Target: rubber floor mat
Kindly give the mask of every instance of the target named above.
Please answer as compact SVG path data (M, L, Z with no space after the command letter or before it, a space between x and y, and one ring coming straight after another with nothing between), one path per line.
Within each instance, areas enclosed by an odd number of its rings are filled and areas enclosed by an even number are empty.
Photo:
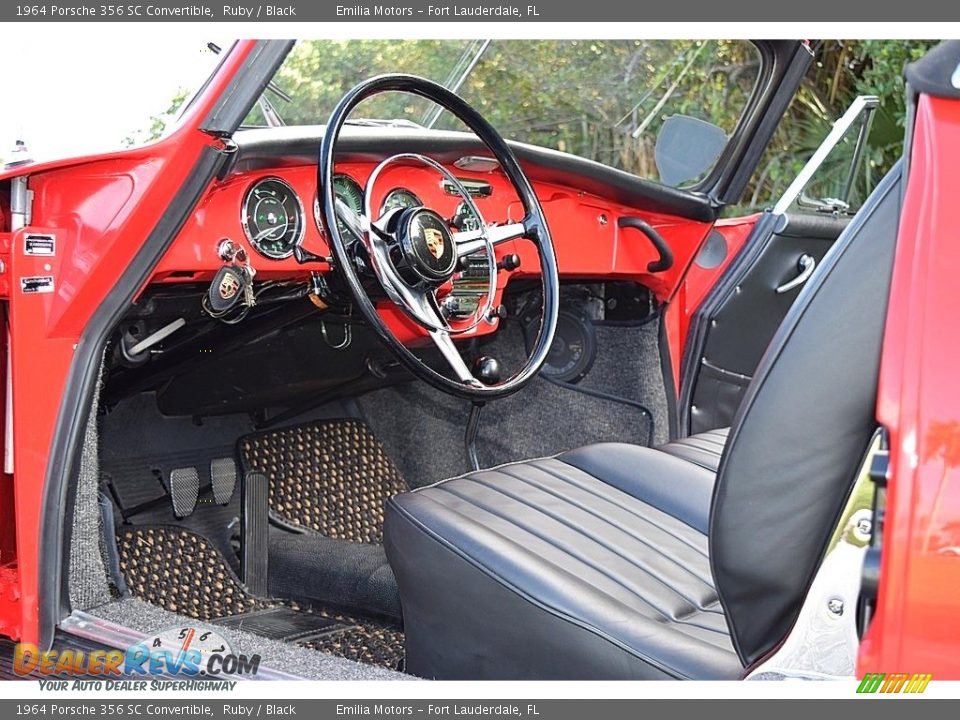
M156 525L122 528L117 537L121 569L132 594L147 602L173 612L200 620L231 626L269 637L280 638L277 629L281 620L290 628L282 637L301 646L365 663L396 669L401 666L404 652L404 637L402 631L392 626L372 620L358 618L321 608L305 608L292 601L258 598L249 594L221 554L202 536L175 526ZM292 614L317 617L301 617L298 629L293 627ZM272 615L274 622L264 623L264 619Z
M351 419L324 421L248 435L239 440L239 449L245 472L262 472L269 478L269 502L271 510L292 523L311 529L328 537L373 544L381 544L385 502L389 497L410 489L366 423Z
M372 624L359 624L303 641L298 644L318 651L363 663L401 670L404 656L404 635L402 631L394 628Z

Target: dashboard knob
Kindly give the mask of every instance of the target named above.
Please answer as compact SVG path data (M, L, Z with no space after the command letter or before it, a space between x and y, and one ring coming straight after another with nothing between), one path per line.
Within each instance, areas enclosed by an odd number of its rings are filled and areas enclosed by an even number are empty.
M494 358L487 356L482 356L474 363L473 372L474 376L482 383L486 385L492 385L500 381L501 377L501 368L499 362Z
M496 319L505 320L509 315L508 311L505 305L501 304L491 308L488 315L488 319L491 321L495 321Z
M502 270L513 271L519 268L521 264L521 260L518 254L507 254L498 262L497 267Z

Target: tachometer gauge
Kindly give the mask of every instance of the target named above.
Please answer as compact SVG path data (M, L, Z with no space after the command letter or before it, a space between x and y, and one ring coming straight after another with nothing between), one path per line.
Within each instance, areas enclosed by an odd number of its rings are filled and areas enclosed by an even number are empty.
M364 192L359 183L349 176L344 174L335 174L333 178L333 185L336 196L358 215L364 215ZM318 229L323 233L323 226L320 215L319 195L314 201L314 214ZM348 241L354 237L343 221L338 221L338 227L345 240Z
M394 209L405 209L423 206L421 200L411 191L404 188L397 188L390 191L386 196L382 204L380 211L381 216L387 212Z
M293 252L295 245L301 241L304 233L303 210L298 196L288 184L279 178L271 177L256 182L247 193L242 206L242 224L247 237L253 247L264 256L274 259L280 259L290 256Z

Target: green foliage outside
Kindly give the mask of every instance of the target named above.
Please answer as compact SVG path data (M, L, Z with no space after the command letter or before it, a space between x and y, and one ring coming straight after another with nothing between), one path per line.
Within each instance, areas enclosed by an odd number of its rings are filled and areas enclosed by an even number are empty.
M660 124L671 114L688 114L714 123L730 134L736 125L760 70L756 49L744 41L543 40L537 41L493 41L457 91L477 108L505 137L574 153L649 178L658 179L652 150ZM928 41L825 41L814 43L814 62L738 206L727 210L732 215L766 208L777 199L830 130L832 124L859 94L876 94L882 99L870 137L870 146L858 183L858 196L866 194L900 154L905 114L903 67L936 43ZM361 80L385 72L409 72L449 84L460 77L482 41L323 41L299 42L278 73L275 83L293 98L290 104L266 94L288 125L323 124L340 96ZM353 117L405 120L423 124L429 121L431 108L424 100L401 93L373 98L357 108ZM185 98L180 95L163 115L153 118L151 127L130 142L159 136ZM443 129L458 129L454 119L443 113L433 126ZM251 125L265 124L258 108L246 120Z
M903 71L906 64L922 57L937 41L872 40L856 41L827 40L816 44L814 60L786 116L782 121L756 171L739 207L730 209L727 214L738 214L768 207L781 195L828 133L833 123L859 95L877 95L881 103L874 120L866 154L855 189L854 206L858 204L901 155L905 122L905 91ZM846 156L841 151L838 160L824 170L846 169ZM829 190L823 190L821 196L829 195ZM852 151L852 142L846 148Z

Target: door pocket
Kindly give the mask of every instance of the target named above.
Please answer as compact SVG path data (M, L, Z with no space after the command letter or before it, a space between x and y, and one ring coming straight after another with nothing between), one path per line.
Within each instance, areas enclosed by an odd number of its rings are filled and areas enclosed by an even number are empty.
M720 427L727 427L732 424L733 418L748 387L752 377L723 369L702 358L695 396L699 402L691 408L691 434L697 433Z

